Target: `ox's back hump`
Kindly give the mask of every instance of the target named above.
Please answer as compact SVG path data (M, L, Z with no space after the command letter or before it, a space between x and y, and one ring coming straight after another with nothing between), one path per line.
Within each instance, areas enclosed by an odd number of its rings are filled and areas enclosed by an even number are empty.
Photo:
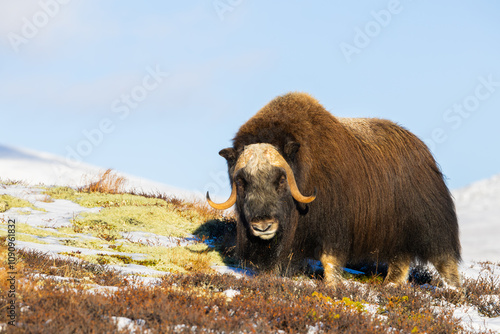
M235 149L243 148L243 146L259 142L265 142L273 144L278 148L282 148L286 142L292 140L307 145L314 133L323 132L338 122L335 117L325 110L323 106L315 99L306 93L289 93L285 95L277 97L266 105L250 119L244 124L240 128L233 141Z

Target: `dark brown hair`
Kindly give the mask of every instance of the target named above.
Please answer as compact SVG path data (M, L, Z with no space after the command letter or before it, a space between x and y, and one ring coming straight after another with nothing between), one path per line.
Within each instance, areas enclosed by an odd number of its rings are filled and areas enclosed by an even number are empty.
M300 144L300 149L288 162L293 169L298 186L302 193L311 194L317 189L317 198L308 205L307 214L298 215L298 221L291 252L298 253L297 248L304 249L304 255L327 251L335 254L344 261L352 261L372 259L389 262L400 257L434 262L437 268L449 262L454 266L460 261L460 247L458 226L453 201L442 174L426 145L408 130L388 120L363 118L336 118L328 112L312 97L303 93L290 93L273 100L240 128L233 141L234 150L238 156L247 145L258 143L271 143L286 157L284 153L287 143L296 142Z

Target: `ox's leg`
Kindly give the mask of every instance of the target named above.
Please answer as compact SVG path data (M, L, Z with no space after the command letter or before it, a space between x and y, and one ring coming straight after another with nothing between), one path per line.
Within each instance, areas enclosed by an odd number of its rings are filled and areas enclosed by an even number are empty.
M341 268L345 262L342 257L333 255L331 253L323 252L321 256L320 255L320 260L324 269L324 281L328 284L333 284L341 280Z
M458 264L456 260L450 257L443 257L433 262L436 269L445 283L457 288L461 286L460 279L460 275L458 271Z
M391 283L397 284L404 283L408 276L409 267L411 261L409 257L405 256L400 256L390 260L388 268L388 273L384 281L384 284Z

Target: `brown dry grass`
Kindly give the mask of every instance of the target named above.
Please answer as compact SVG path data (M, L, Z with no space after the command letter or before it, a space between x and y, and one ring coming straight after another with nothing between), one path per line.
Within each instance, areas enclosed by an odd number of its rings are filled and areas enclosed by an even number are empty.
M78 191L85 192L96 192L114 194L118 194L123 192L126 181L124 177L118 175L110 169L108 169L96 177L86 177L91 180L89 180L88 185L78 188Z
M7 333L92 333L131 332L125 329L118 331L111 317L125 317L136 321L135 333L190 333L194 332L231 333L275 333L282 331L289 333L304 333L313 327L324 332L359 333L385 333L393 331L408 333L447 333L466 332L452 315L451 308L435 311L433 307L443 300L455 305L470 304L487 307L486 303L481 303L481 294L499 294L499 282L484 280L466 280L463 292L427 289L409 285L395 286L383 286L375 280L364 284L348 280L345 284L334 287L326 285L320 280L301 279L295 280L263 274L248 278L238 279L232 276L202 273L165 275L158 285L144 286L104 266L73 260L55 259L38 252L18 251L19 261L16 265L17 273L17 327L7 326ZM6 294L5 277L1 277L0 292L0 305L5 305L8 301ZM5 267L5 238L1 238L0 267ZM114 291L89 292L95 285L116 287ZM59 281L34 274L52 275L75 278L70 281ZM223 292L229 289L237 290L239 294L229 299ZM0 323L5 322L5 313L2 308ZM6 271L0 269L0 277Z
M27 185L27 183L26 182L21 180L5 179L0 177L0 186L4 187L10 185Z

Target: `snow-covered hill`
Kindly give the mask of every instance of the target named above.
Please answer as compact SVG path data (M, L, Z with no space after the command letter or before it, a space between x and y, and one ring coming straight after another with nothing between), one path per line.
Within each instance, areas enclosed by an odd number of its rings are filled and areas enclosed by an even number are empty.
M487 260L495 262L500 262L500 173L490 178L476 182L464 188L453 191L460 227L463 252L463 258L466 260Z
M102 168L83 163L74 163L62 157L48 153L0 145L0 179L5 180L18 180L26 182L33 185L39 184L69 186L81 186L86 184L94 177L101 174L106 168ZM188 199L203 198L202 194L173 187L168 185L123 173L118 173L118 175L125 177L127 182L124 186L127 190L132 189L141 190L145 192L158 192L179 197Z
M500 263L500 174L491 178L474 183L467 187L453 191L461 230L461 238L464 260L487 260ZM74 165L61 157L51 154L0 145L0 179L22 180L31 184L62 185L80 186L88 181L89 176L99 175L104 169L82 163ZM125 185L129 189L141 189L147 192L159 192L191 199L195 198L202 199L202 194L179 189L163 184L121 173L129 182Z

